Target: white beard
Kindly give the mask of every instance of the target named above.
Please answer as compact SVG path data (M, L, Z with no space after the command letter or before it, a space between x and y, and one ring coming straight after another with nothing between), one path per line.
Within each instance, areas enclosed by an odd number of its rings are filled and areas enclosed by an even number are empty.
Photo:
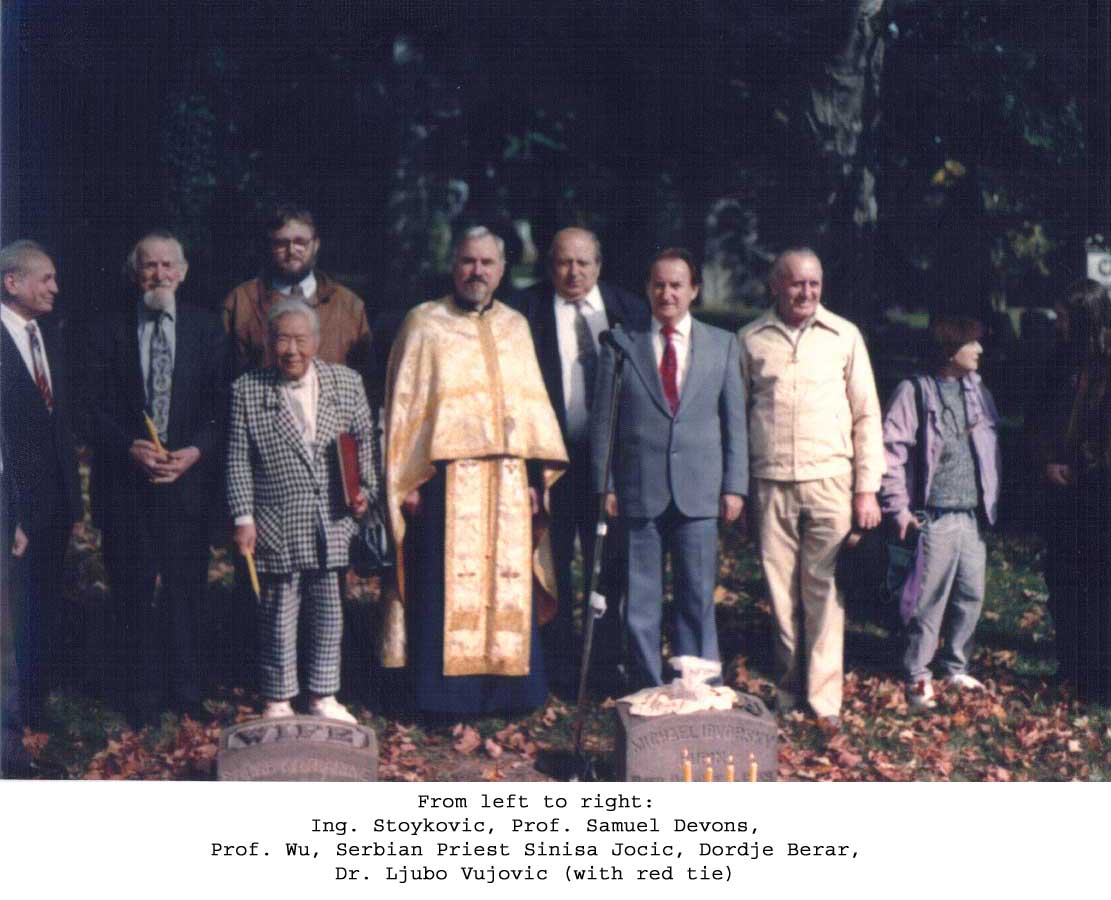
M152 312L168 312L173 308L175 299L175 294L172 289L164 287L156 287L144 293L142 298L144 306Z

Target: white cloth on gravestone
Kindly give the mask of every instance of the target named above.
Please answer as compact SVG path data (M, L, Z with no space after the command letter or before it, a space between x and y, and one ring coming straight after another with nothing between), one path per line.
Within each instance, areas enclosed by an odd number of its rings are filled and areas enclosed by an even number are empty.
M556 334L561 363L561 371L568 435L573 444L585 440L589 432L589 408L587 402L589 392L585 381L584 370L580 360L579 338L576 329L577 308L581 308L583 316L591 331L596 351L600 335L608 326L604 305L599 288L595 285L579 303L565 299L557 293L553 296L556 323Z
M675 349L677 366L676 385L678 393L681 397L683 385L689 367L692 323L692 318L688 312L674 327L674 331L671 336L671 341ZM658 372L664 351L666 342L661 332L662 326L658 319L653 316L651 325L653 349Z
M35 373L31 350L30 341L26 326L34 320L24 318L5 303L0 305L0 319L14 342L18 350L30 377L35 381ZM42 359L47 381L53 392L53 387L49 362L44 348ZM41 329L38 329L40 336L41 341Z

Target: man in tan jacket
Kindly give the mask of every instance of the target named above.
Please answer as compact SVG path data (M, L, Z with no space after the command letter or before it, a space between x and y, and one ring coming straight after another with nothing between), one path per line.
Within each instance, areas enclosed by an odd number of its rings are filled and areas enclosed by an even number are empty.
M884 467L880 409L868 353L858 328L821 306L822 264L813 250L801 248L784 251L776 260L769 280L774 307L740 332L742 373L748 405L752 492L763 569L771 597L775 624L780 711L792 709L803 695L826 726L837 728L842 696L844 609L834 578L838 552L854 521L858 528L871 529L881 522L876 497Z
M302 299L314 309L321 325L318 358L327 363L348 365L366 379L370 340L367 316L362 300L349 289L316 268L320 242L312 212L292 206L280 206L273 211L265 226L266 262L262 274L235 287L224 300L224 325L233 342L234 374L275 365L269 349L267 317L271 305L284 298Z

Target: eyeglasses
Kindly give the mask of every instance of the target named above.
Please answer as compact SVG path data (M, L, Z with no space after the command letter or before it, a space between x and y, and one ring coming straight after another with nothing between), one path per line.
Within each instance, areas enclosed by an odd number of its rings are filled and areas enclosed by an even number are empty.
M316 238L295 238L293 239L271 239L271 246L273 250L286 250L291 248L299 250L306 250Z

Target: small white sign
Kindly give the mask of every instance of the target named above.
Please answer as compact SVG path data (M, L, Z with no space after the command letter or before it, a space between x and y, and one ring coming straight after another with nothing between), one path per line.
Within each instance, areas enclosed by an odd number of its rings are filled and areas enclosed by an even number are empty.
M1111 250L1100 247L1089 249L1087 253L1087 277L1104 285L1111 286Z

